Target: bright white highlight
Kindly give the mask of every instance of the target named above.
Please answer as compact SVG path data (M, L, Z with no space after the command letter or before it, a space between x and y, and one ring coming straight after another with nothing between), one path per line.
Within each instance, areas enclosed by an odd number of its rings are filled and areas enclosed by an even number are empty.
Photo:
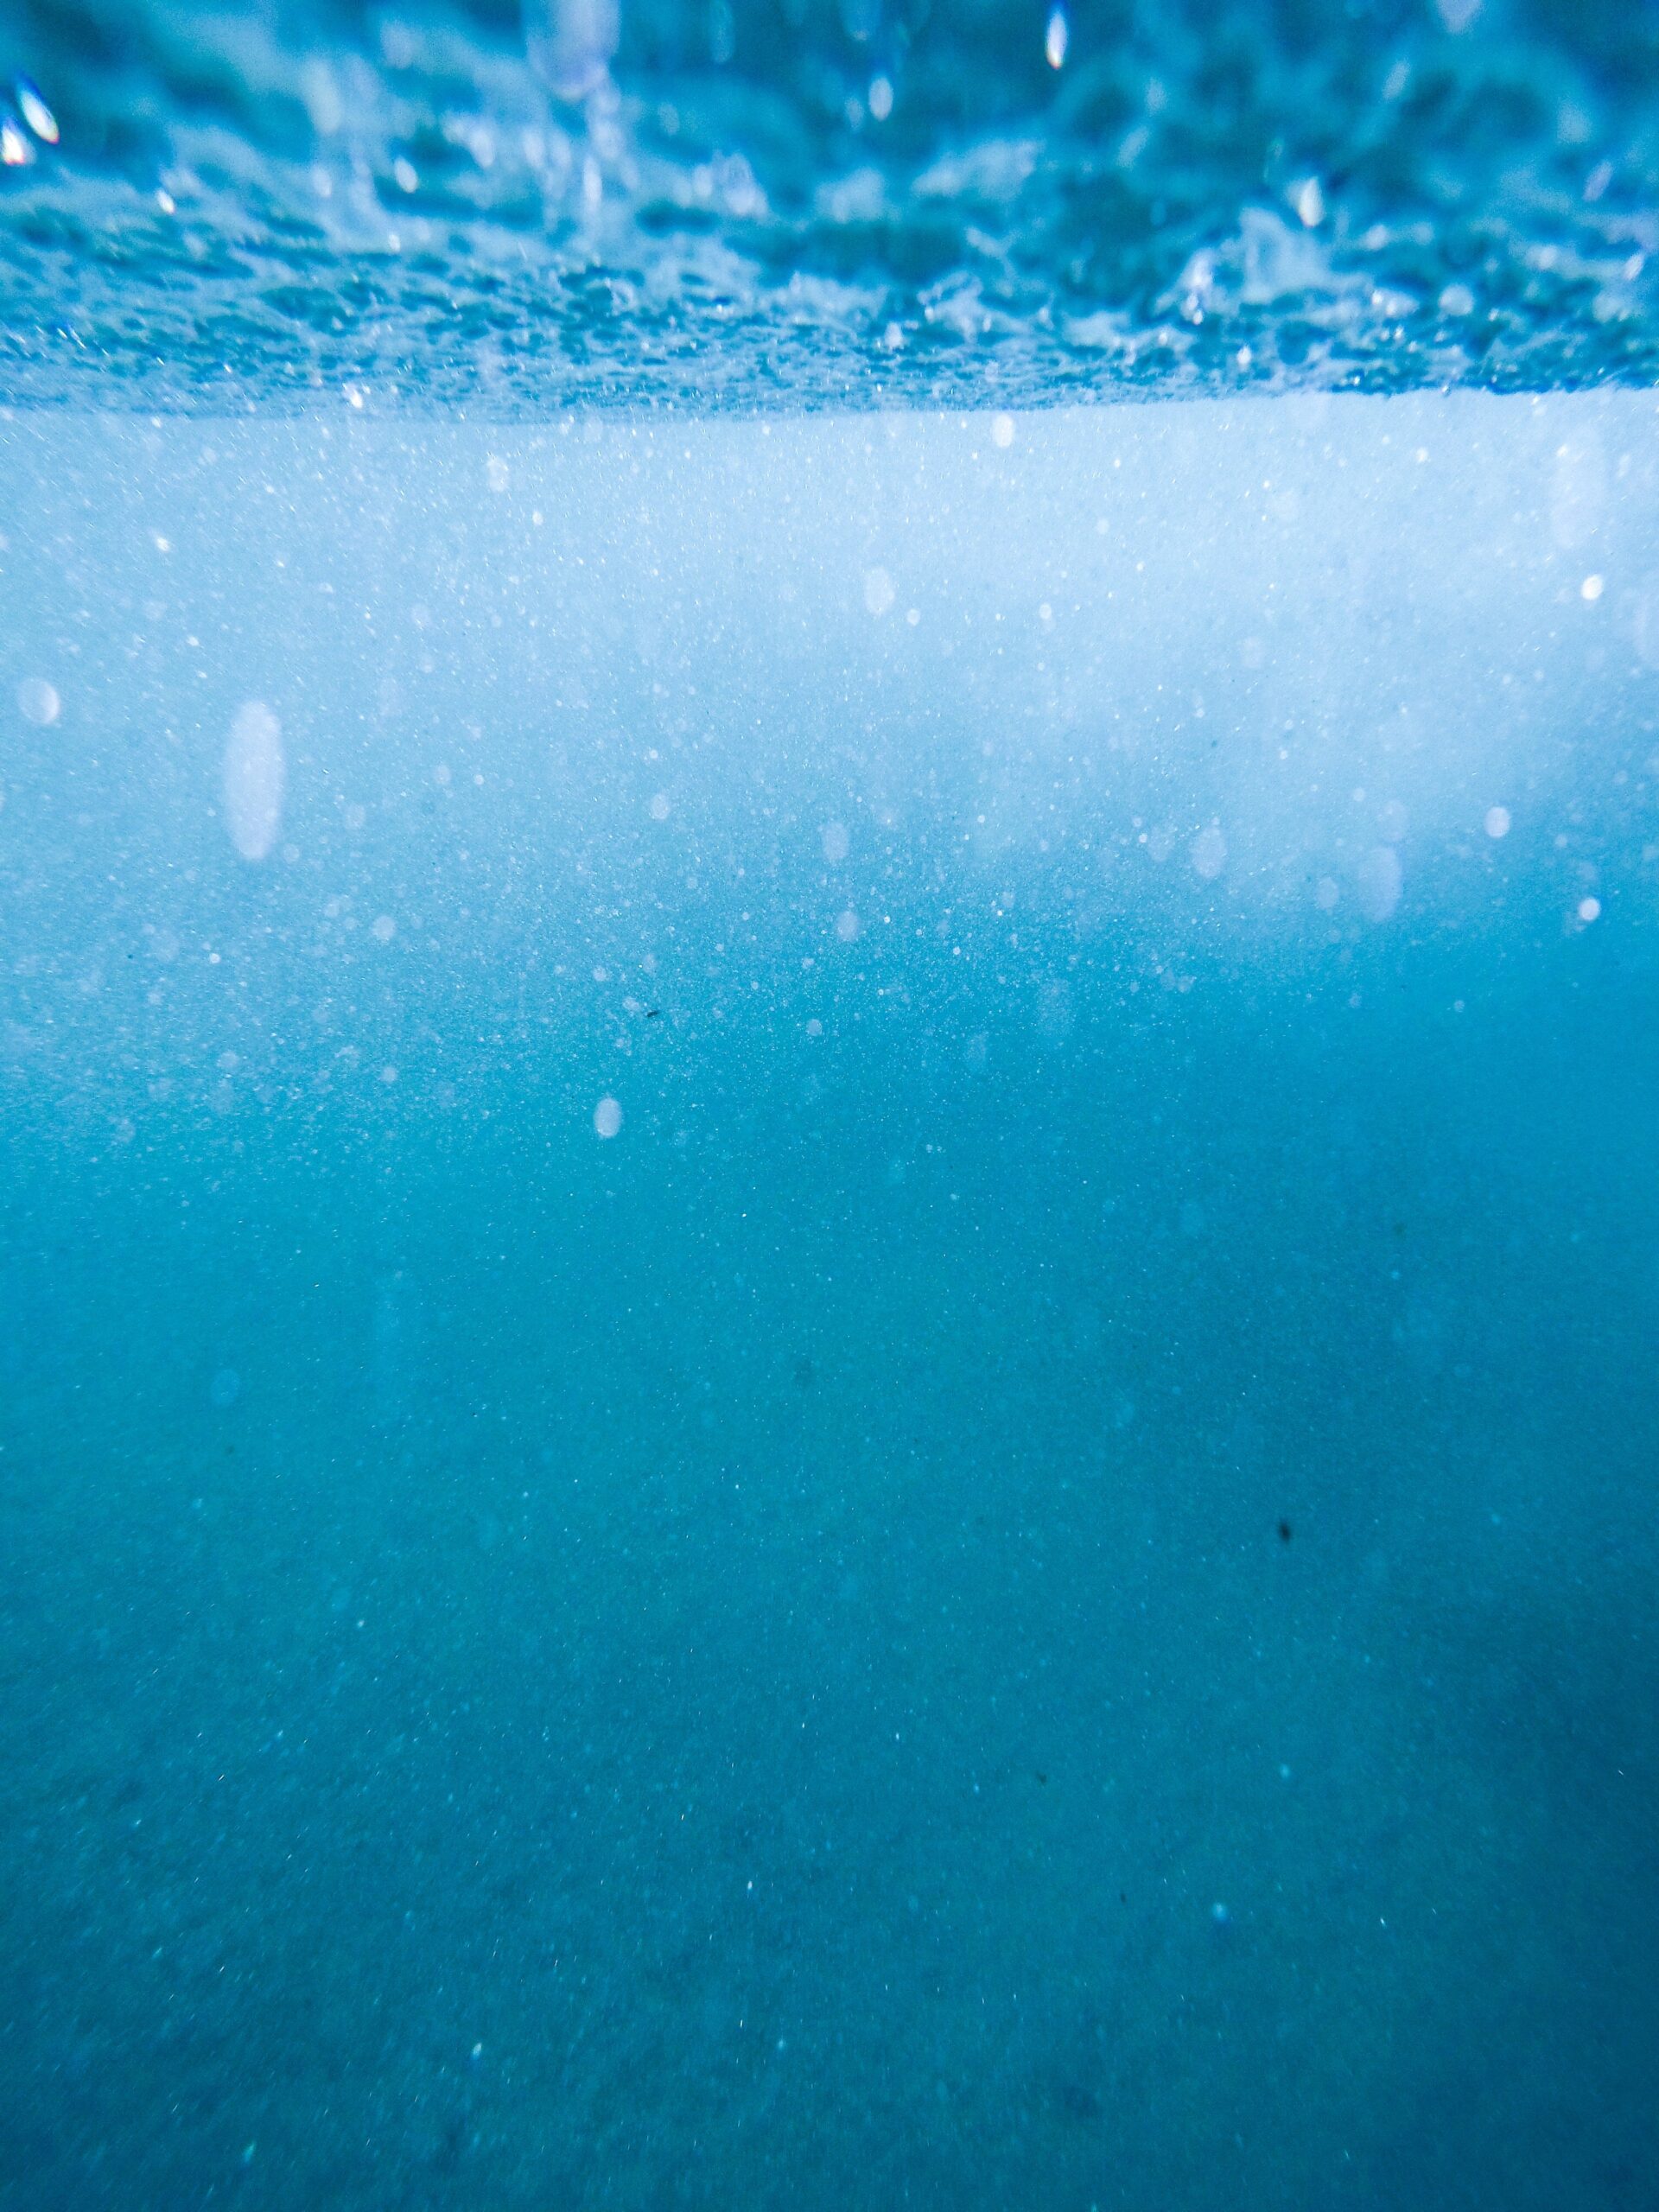
M594 1115L594 1128L601 1140L613 1139L619 1132L622 1124L623 1116L620 1103L613 1096L607 1096L599 1102Z
M24 120L37 137L46 143L55 145L59 143L60 129L54 114L32 83L26 79L19 79L16 88L19 105Z

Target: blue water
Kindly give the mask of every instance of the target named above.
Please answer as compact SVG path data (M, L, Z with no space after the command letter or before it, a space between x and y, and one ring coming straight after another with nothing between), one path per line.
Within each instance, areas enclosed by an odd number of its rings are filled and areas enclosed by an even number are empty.
M1646 2211L1659 2202L1659 410L1649 329L1656 17L1532 0L1306 10L804 7L48 7L0 19L0 2212L690 2212Z
M417 0L383 10L353 0L10 0L0 26L0 388L40 403L233 410L353 391L359 405L401 411L461 404L501 416L569 404L678 409L1047 404L1090 394L1647 385L1659 375L1659 12L1649 0Z

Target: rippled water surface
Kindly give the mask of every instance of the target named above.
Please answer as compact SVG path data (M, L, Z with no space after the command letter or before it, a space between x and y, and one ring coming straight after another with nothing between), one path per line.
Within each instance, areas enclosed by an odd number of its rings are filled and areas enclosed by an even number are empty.
M158 0L18 0L0 22L0 65L15 80L0 162L0 391L12 397L218 407L346 389L366 406L467 402L505 412L561 404L813 406L1280 388L1585 385L1654 376L1659 21L1645 0L1354 0L1347 8L963 0L475 0L474 6L164 5Z

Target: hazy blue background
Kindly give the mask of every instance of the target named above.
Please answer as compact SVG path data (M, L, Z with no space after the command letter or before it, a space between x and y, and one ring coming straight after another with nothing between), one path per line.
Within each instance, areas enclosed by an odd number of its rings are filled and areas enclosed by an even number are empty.
M1650 398L1402 400L720 424L375 425L343 405L293 424L18 416L0 426L0 2207L1323 2207L1645 2208L1659 2198L1654 1454L1659 472Z

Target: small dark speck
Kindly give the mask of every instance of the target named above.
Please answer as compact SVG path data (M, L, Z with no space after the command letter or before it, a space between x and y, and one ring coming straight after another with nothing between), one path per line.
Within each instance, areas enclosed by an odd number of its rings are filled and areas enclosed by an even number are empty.
M1038 1770L1035 1773L1035 1778L1039 1784L1046 1786L1048 1779L1047 1775Z
M1279 1536L1281 1541L1287 1543L1291 1539L1293 1532L1291 1524L1285 1519L1281 1519L1277 1525Z
M649 1020L660 1018L660 1009L652 1007L646 1010L644 1019Z
M796 1358L793 1368L793 1378L797 1385L804 1389L810 1387L815 1380L815 1367L810 1357L800 1356Z

